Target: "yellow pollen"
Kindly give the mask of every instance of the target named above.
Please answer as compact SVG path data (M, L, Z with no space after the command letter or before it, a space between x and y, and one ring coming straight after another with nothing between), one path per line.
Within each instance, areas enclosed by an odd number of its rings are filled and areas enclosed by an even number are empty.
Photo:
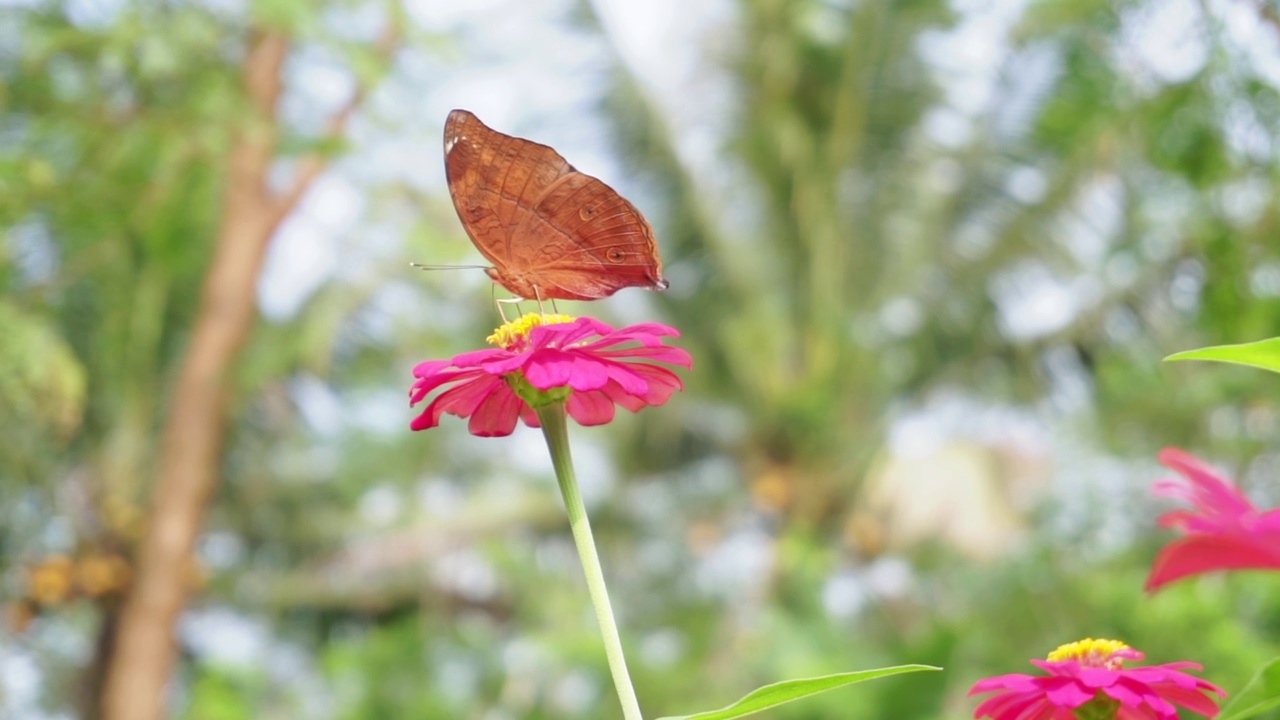
M1103 667L1115 670L1119 670L1124 658L1114 658L1115 653L1128 649L1128 645L1118 640L1085 638L1086 639L1062 645L1047 655L1047 660L1053 662L1069 660L1075 660L1086 666L1093 667Z
M562 314L544 314L532 313L508 322L498 328L485 340L490 343L506 349L510 349L525 339L534 327L546 325L572 323L576 318Z

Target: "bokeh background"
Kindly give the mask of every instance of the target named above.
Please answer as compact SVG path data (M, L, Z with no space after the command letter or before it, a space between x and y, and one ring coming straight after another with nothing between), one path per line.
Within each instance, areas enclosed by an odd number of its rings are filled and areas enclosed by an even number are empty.
M655 320L678 326L697 363L671 404L597 428L572 428L574 450L643 706L652 717L715 708L770 680L910 662L944 665L947 672L877 681L772 712L778 720L967 718L969 685L1083 636L1120 637L1158 661L1199 660L1208 679L1234 690L1280 648L1280 583L1259 574L1193 579L1150 597L1140 590L1152 555L1171 536L1155 529L1156 450L1180 444L1216 462L1262 504L1280 504L1276 381L1246 368L1159 361L1174 350L1280 335L1280 11L1268 0L402 0L398 2L3 0L0 14L0 568L9 621L0 633L0 717L28 720L92 716L145 539L208 277L238 192L279 198L280 221L242 296L255 314L244 343L227 356L214 426L224 428L189 572L170 715L180 719L607 718L619 715L541 435L523 428L507 439L473 439L459 421L411 434L406 396L414 363L476 348L497 323L490 281L477 270L418 272L407 264L480 262L457 221L443 177L440 129L449 109L467 107L496 129L545 142L631 199L655 224L671 289L560 307L619 323ZM246 83L252 48L280 42L279 95L262 108ZM238 146L257 137L267 156L257 176L236 164Z

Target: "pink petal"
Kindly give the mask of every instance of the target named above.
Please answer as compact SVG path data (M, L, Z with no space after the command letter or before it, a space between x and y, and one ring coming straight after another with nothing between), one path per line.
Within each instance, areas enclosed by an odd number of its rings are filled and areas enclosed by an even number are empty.
M658 347L639 347L608 351L593 351L598 355L612 360L627 359L641 359L672 364L687 368L692 368L692 356L686 351L681 348L663 345Z
M1097 693L1095 688L1084 688L1077 682L1063 678L1051 683L1046 683L1045 692L1045 697L1056 706L1074 709L1094 698Z
M565 347L576 344L593 335L603 335L613 332L612 327L600 321L587 317L581 317L571 323L554 324L535 327L530 333L529 338L531 346L535 349L542 349L548 347Z
M454 357L453 364L459 367L478 368L492 375L503 375L521 368L528 360L530 356L526 353L513 353L509 351L498 349L486 349L462 354Z
M1190 575L1221 570L1246 569L1280 569L1280 509L1262 513L1224 476L1189 453L1173 448L1167 448L1160 453L1161 462L1185 476L1185 481L1165 480L1157 483L1155 490L1158 494L1183 500L1191 504L1193 508L1175 510L1160 516L1159 525L1183 530L1188 536L1165 547L1156 558L1146 586L1150 592L1168 583Z
M660 405L665 403L673 393L683 388L683 384L679 377L664 367L642 363L611 363L606 366L613 386L625 393L643 401L647 405ZM616 391L612 388L605 388L611 395Z
M680 378L671 371L659 366L640 364L636 364L631 367L635 373L646 380L649 390L640 398L648 404L655 406L664 404L676 392L684 388Z
M1052 675L1057 676L1075 677L1081 670L1080 664L1074 660L1052 661L1037 659L1030 659L1030 663Z
M520 415L521 406L527 404L514 393L506 382L496 382L492 391L477 408L468 425L469 432L480 437L495 437L511 435Z
M535 387L542 390L559 387L570 387L576 390L595 390L604 386L609 377L606 366L595 358L554 348L546 348L532 352L530 358L524 369L525 378Z
M1138 683L1136 688L1133 683L1118 682L1100 691L1118 701L1125 707L1138 708L1142 706L1144 702L1144 696L1142 684Z
M1230 531L1241 527L1241 516L1232 516L1228 517L1204 514L1200 509L1179 509L1162 514L1157 520L1157 524L1162 527L1179 530L1184 532L1213 533Z
M615 382L611 380L606 386L599 391L604 394L613 402L634 413L639 411L649 405L644 399L628 394Z
M1023 673L1015 673L983 679L974 684L967 694L971 696L999 690L1030 691L1038 691L1039 687L1037 682L1038 678Z
M634 336L641 335L679 337L680 333L676 328L659 323L647 322L627 326L608 335L613 336Z
M644 323L627 327L617 331L605 334L598 340L583 347L583 349L594 352L629 343L638 343L646 347L658 347L663 345L662 337L679 337L680 333L671 327L655 323Z
M1156 484L1157 492L1189 501L1204 513L1216 516L1233 517L1256 512L1256 508L1227 478L1191 454L1176 448L1165 448L1158 456L1161 463L1185 476L1190 484L1189 492L1174 483L1167 482Z
M448 413L460 417L468 417L493 391L495 387L507 385L499 378L479 374L473 379L455 386L442 393L431 402L418 417L411 422L411 429L416 431L437 426L443 414Z
M424 361L415 366L412 372L415 377L421 378L431 376L443 370L452 366L452 362L445 360L434 360L432 361Z
M474 370L454 370L442 371L438 370L423 376L411 386L410 397L410 406L415 405L422 400L432 391L441 385L460 380L465 382L485 374Z
M590 426L606 424L615 418L615 405L603 392L595 391L593 392L575 392L568 398L567 409L570 415L580 424L584 426Z
M1181 672L1184 667L1201 671L1204 667L1197 663L1186 661L1180 661L1158 665L1129 668L1124 671L1126 676L1149 684L1160 683L1171 683L1188 688L1193 688L1212 685L1197 677Z
M1139 661L1145 659L1145 653L1131 647L1126 647L1119 650L1112 652L1110 656L1112 658ZM1181 665L1200 667L1194 663L1185 662L1187 663L1174 663L1163 667L1169 667L1180 664ZM1153 666L1158 668L1159 666Z
M1153 692L1149 692L1143 696L1143 701L1146 706L1151 708L1159 717L1171 720L1178 720L1177 708L1166 700Z
M986 700L975 709L974 718L990 717L996 720L1042 720L1053 717L1056 708L1041 695L1032 693L1007 693Z
M597 391L609 382L608 364L597 358L580 353L574 352L573 374L569 381L568 385L576 391Z
M1095 690L1107 687L1117 682L1121 675L1113 670L1104 668L1084 667L1079 667L1078 671L1075 673L1078 680L1086 687Z
M1162 549L1153 563L1152 570L1145 587L1149 591L1153 591L1168 583L1191 575L1222 570L1253 569L1280 569L1280 548L1262 542L1257 538L1239 535L1222 535L1194 534L1173 542Z
M625 363L607 362L604 366L608 377L615 382L628 394L639 397L649 393L649 384L642 374L641 368L648 367L642 363Z
M976 708L974 714L975 718L989 717L998 719L1003 718L1016 717L1029 707L1045 706L1049 705L1041 695L1030 693L1005 693L985 700Z
M464 368L476 367L517 357L516 353L500 348L488 348L455 355L451 362L455 367Z
M555 348L543 348L529 353L529 360L524 366L523 371L527 380L537 388L541 390L567 386L573 374L573 356L566 352Z
M1211 718L1216 716L1220 709L1214 700L1202 692L1175 687L1157 689L1159 694L1171 702L1180 705L1193 712Z
M1280 544L1280 508L1276 508L1262 513L1257 517L1253 527L1258 531L1272 534L1277 537L1277 544Z

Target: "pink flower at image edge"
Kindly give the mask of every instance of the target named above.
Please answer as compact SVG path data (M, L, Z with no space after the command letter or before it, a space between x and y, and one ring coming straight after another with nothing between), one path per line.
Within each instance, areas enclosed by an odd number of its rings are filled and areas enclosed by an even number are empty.
M529 326L520 320L506 324L494 334L504 346L464 353L449 360L426 361L413 368L416 381L410 391L411 405L416 405L438 388L453 385L436 396L410 425L414 431L436 427L444 413L469 419L468 430L476 436L505 436L513 432L518 419L535 428L539 424L533 408L513 388L512 383L526 382L538 391L570 388L566 405L569 415L582 425L601 425L613 420L617 404L633 412L648 406L662 405L684 385L671 370L651 363L660 362L691 369L693 359L685 350L663 344L663 338L680 336L674 328L650 322L617 329L589 317Z
M1175 510L1161 516L1158 521L1161 526L1182 530L1186 535L1164 547L1157 556L1146 584L1147 591L1154 591L1171 582L1192 575L1223 570L1280 569L1280 508L1261 512L1224 476L1191 454L1175 448L1167 448L1159 454L1160 462L1183 476L1162 480L1155 485L1154 492L1158 495L1182 500L1192 505L1192 509Z
M1050 655L1048 660L1030 660L1033 664L1045 671L1047 675L1010 674L984 679L975 684L968 694L998 693L980 703L973 718L991 718L995 720L1077 720L1076 710L1090 703L1100 703L1105 708L1115 707L1115 720L1178 720L1178 705L1211 719L1219 713L1217 701L1204 693L1216 693L1221 699L1227 695L1222 689L1205 680L1185 673L1184 669L1202 669L1197 663L1183 662L1128 668L1121 667L1125 660L1142 660L1143 654L1117 641L1089 639L1063 646Z

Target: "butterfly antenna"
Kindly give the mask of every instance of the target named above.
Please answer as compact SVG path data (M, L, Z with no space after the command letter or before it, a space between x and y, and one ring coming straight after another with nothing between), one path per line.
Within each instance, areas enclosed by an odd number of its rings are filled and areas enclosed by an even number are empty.
M426 270L447 270L472 269L487 270L488 266L474 265L455 265L433 264L423 264L410 261L409 265L417 269Z

